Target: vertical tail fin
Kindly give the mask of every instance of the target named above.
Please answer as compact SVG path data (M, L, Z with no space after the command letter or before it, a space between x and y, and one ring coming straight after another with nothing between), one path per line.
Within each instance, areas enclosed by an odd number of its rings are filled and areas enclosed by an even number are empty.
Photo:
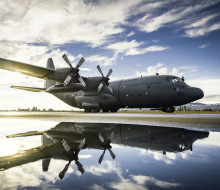
M55 69L54 64L52 58L48 58L47 63L47 68L54 69ZM46 89L50 87L55 85L55 82L49 81L50 80L45 80L44 86Z

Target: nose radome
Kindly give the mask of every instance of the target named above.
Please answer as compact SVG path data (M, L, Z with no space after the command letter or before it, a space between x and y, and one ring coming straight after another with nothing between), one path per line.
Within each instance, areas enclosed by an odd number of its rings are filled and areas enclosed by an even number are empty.
M193 88L195 100L196 98L197 100L203 98L204 96L204 92L199 88Z
M204 97L204 92L199 88L197 88L198 92L197 91L198 95L198 99L200 99Z

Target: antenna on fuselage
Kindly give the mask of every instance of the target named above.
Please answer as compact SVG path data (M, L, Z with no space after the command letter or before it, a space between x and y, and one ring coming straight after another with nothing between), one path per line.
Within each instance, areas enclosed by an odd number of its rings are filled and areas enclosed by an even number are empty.
M183 81L185 81L185 79L183 75L181 79Z

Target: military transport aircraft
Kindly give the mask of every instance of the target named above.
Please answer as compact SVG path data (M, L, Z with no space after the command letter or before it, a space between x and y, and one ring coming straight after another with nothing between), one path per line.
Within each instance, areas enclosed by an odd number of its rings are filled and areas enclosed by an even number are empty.
M172 127L154 126L130 124L110 123L88 123L66 122L61 122L51 129L44 131L34 131L25 133L21 133L7 136L7 138L24 137L36 135L41 135L42 145L28 150L21 151L16 154L3 157L0 157L0 172L8 169L14 167L31 162L34 162L38 160L42 160L42 171L48 171L51 159L58 159L67 161L67 163L59 174L59 178L63 179L72 161L74 161L78 169L82 174L85 172L83 166L79 161L80 157L79 153L83 150L87 149L89 150L93 149L102 151L98 160L99 165L103 161L106 150L108 150L113 160L117 157L112 150L112 144L128 147L135 147L155 151L159 151L165 155L168 152L183 152L188 150L193 151L193 144L196 140L205 138L209 136L209 132L201 131L196 131Z
M105 77L99 65L97 68L101 75L100 77L84 77L80 76L79 71L80 66L83 64L84 60L82 57L74 69L67 56L64 53L63 58L69 66L69 68L65 68L55 69L52 58L49 58L47 62L47 68L42 67L5 59L0 58L0 69L18 72L27 75L47 80L45 82L44 88L29 87L21 86L10 86L13 88L36 92L45 92L50 93L71 106L83 109L87 112L100 112L101 109L104 112L116 112L121 108L152 108L164 111L165 112L171 113L175 111L174 106L177 106L189 103L198 99L203 98L204 94L202 90L198 88L188 86L184 81L184 78L168 75L159 75L158 73L154 76L141 77L116 81L110 83L109 80L112 72L111 68Z

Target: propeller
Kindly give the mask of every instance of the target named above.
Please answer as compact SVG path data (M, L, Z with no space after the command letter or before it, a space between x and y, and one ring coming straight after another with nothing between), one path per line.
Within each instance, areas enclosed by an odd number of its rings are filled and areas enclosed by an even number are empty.
M104 84L107 86L111 93L113 93L112 87L110 86L109 82L110 78L109 77L113 71L111 70L113 69L110 69L106 76L106 78L104 75L102 71L100 66L98 64L97 68L101 75L102 75L103 79L102 81L99 85L97 89L98 92L103 88Z
M101 164L105 154L107 148L113 160L114 159L115 159L116 156L115 155L112 151L111 148L112 148L110 144L112 140L114 135L114 131L113 130L109 138L106 140L104 138L101 134L101 133L98 134L99 138L103 145L104 149L104 150L100 157L98 162L100 163L98 164Z
M59 174L59 178L62 179L64 178L65 174L67 171L69 167L69 166L74 159L76 165L77 165L78 170L83 174L84 172L83 166L78 160L78 156L79 152L83 147L86 141L85 137L79 144L76 151L73 151L68 143L64 138L62 141L62 143L63 147L69 156L69 161L64 168Z
M70 66L71 70L71 72L64 81L63 83L65 87L66 86L69 84L73 77L77 77L80 83L81 83L85 88L86 84L83 79L79 74L79 69L85 60L83 59L85 58L81 58L76 67L74 69L66 54L62 54L64 55L62 56L66 63Z

